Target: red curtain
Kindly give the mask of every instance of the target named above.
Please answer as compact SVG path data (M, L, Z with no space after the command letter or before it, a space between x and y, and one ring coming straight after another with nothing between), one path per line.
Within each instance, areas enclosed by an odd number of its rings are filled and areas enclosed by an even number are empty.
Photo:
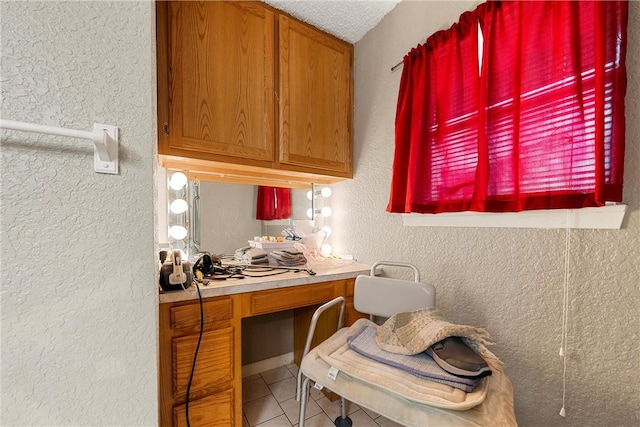
M391 193L387 211L433 213L471 210L502 212L532 209L567 208L602 205L607 201L621 201L624 153L624 112L627 2L514 1L484 3L472 12L467 12L449 30L437 32L405 57L396 118L396 146ZM479 51L482 57L481 68L478 61ZM483 29L479 38L478 25Z
M290 218L291 214L291 189L277 187L259 186L258 189L256 211L256 219L261 220L273 220Z

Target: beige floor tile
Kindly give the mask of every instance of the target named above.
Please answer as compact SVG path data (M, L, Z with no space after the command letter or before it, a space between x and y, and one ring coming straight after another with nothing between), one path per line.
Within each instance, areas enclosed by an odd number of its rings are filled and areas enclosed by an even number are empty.
M282 402L291 398L295 398L296 392L296 379L292 377L269 384L268 386L271 392L278 402Z
M289 378L293 376L289 370L284 366L283 366L263 372L260 374L266 383L266 384L270 384L276 382Z
M292 425L289 421L285 414L282 415L275 418L260 424L254 427L289 427Z
M305 420L305 427L335 427L333 422L325 413L321 413L310 418Z
M292 363L285 366L287 367L287 368L294 377L298 377L297 376L299 370L299 367L294 363Z
M293 398L280 403L280 405L284 411L287 417L292 424L297 424L299 419L299 402ZM305 420L316 415L322 413L322 409L312 400L308 400L305 413Z
M256 379L243 383L242 390L243 398L242 402L249 402L262 397L269 395L271 393L267 385L261 377L256 378Z
M245 382L252 381L256 379L261 378L260 374L254 374L242 378L243 383Z
M252 427L275 418L283 414L283 410L272 395L269 395L243 404L243 411L245 416Z
M379 426L384 427L404 427L403 425L395 422L384 417L380 416L376 418L375 417L375 421Z
M351 418L354 426L363 427L379 427L377 423L362 410L358 410L349 414L349 418Z

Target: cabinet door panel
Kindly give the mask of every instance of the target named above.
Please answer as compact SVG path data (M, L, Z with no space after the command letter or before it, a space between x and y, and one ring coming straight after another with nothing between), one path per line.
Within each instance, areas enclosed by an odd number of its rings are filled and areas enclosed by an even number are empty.
M223 329L204 332L201 341L191 387L191 393L210 387L214 387L229 381L233 380L233 327ZM173 391L175 399L183 399L186 393L193 362L193 358L197 344L198 335L189 335L173 339Z
M195 401L190 401L189 410L189 424L193 427L199 426L218 427L227 427L235 425L233 418L233 390L228 390L223 392L205 397ZM174 426L179 427L183 427L187 426L186 417L186 409L185 405L181 405L174 408L173 414L174 418Z
M235 157L245 159L274 161L274 89L274 34L275 18L273 12L265 8L242 2L171 2L169 6L170 32L169 75L170 97L169 108L170 122L168 150L161 150L161 154L171 154L219 161Z
M353 47L285 16L279 16L280 75L280 163L308 167L341 173L350 178L352 174L352 70Z

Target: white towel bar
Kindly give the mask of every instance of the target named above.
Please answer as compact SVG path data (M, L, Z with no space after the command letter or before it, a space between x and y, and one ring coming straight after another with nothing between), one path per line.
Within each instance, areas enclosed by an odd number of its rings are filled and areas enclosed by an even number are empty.
M109 125L94 123L93 131L82 131L58 127L28 123L9 120L0 120L0 128L13 130L46 134L91 140L94 144L94 170L99 173L118 174L118 154L119 148L118 127Z

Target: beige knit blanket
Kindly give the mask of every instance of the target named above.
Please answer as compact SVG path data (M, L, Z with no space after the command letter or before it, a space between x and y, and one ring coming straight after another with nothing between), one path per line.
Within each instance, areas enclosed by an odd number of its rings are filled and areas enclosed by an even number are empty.
M450 336L460 337L463 341L486 361L490 369L494 371L502 371L503 363L486 347L490 344L488 332L484 329L465 325L452 324L440 318L433 308L400 313L394 315L381 325L377 327L377 334L376 341L381 349L398 354L413 355L424 351L434 344Z

